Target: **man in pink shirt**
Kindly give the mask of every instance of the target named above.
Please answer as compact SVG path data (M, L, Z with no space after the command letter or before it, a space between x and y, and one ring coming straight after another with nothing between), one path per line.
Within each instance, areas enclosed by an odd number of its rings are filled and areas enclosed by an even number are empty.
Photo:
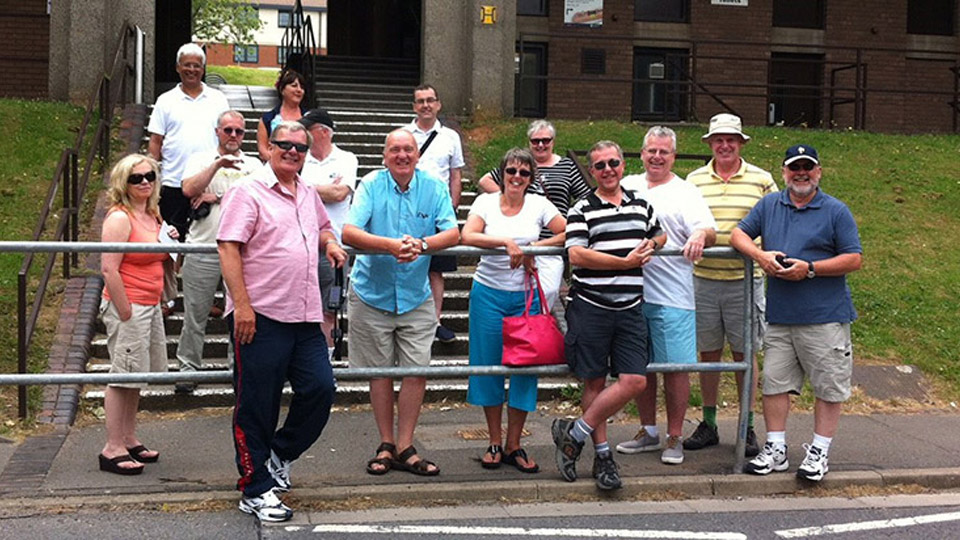
M226 193L222 201L222 217L217 237L222 273L228 289L227 319L235 349L234 384L236 399L233 428L238 469L241 476L237 485L243 493L239 509L264 521L287 521L293 513L277 496L290 490L291 463L315 442L327 422L336 387L320 323L323 316L317 269L322 245L332 266L340 267L348 257L339 244L318 193L298 177L312 138L300 123L283 121L272 133L268 164ZM284 381L289 380L294 393L284 426L276 430Z

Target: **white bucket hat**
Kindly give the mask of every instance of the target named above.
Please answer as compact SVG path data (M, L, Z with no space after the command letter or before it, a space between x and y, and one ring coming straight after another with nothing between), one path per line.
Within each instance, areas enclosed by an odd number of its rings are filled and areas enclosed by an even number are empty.
M707 139L711 136L718 134L733 134L741 136L746 142L751 138L742 132L742 123L740 118L736 115L725 113L721 113L711 117L708 133L702 136L703 141Z

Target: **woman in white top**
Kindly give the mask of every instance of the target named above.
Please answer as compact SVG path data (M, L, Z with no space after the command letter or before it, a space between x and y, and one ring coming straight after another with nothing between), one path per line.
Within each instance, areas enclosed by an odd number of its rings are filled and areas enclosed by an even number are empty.
M566 220L552 203L543 196L527 193L536 172L536 161L528 150L513 148L505 154L499 169L503 181L500 192L480 195L473 204L462 232L462 244L485 248L505 248L507 255L482 255L475 275L470 295L470 365L500 365L502 360L502 321L504 317L521 315L525 309L524 275L536 267L535 257L523 255L520 246L563 246ZM484 468L498 468L502 462L513 465L522 472L534 473L540 469L520 446L520 439L527 413L536 409L537 393L537 376L511 376L509 398L505 399L504 376L472 376L469 380L467 402L483 407L488 427L490 445L480 461ZM504 401L508 401L506 446L502 437L502 411ZM540 313L539 295L535 295L531 312ZM541 228L548 228L555 236L540 239Z

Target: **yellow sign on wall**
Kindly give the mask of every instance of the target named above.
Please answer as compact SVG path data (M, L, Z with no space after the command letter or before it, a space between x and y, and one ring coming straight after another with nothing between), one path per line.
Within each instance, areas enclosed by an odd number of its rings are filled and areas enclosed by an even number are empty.
M481 23L487 25L491 25L496 23L496 6L481 6Z

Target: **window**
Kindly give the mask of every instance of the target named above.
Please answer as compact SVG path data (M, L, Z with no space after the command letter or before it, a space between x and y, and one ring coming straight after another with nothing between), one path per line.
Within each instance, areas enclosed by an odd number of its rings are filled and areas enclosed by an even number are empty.
M234 61L237 63L259 63L259 49L258 45L234 45Z
M955 0L908 0L907 15L907 32L911 34L936 35L954 36L954 25L956 4Z
M789 0L774 0L773 11L773 26L784 27L819 29L824 29L825 9L826 0L809 0L805 1Z
M689 0L635 0L635 15L634 19L638 21L661 22L670 22L685 23L689 21Z
M548 0L517 0L517 15L540 16L548 16Z
M678 121L686 119L687 114L688 74L689 54L686 49L648 48L634 48L632 120Z
M278 56L277 63L282 66L285 65L289 51L289 47L279 46L278 49Z
M277 24L279 28L286 28L294 26L299 26L302 24L294 14L293 10L289 9L282 9L278 11L278 24Z
M515 59L515 111L518 116L541 118L546 117L547 78L547 43L524 42L522 54L521 55L519 42L517 46L517 55Z

